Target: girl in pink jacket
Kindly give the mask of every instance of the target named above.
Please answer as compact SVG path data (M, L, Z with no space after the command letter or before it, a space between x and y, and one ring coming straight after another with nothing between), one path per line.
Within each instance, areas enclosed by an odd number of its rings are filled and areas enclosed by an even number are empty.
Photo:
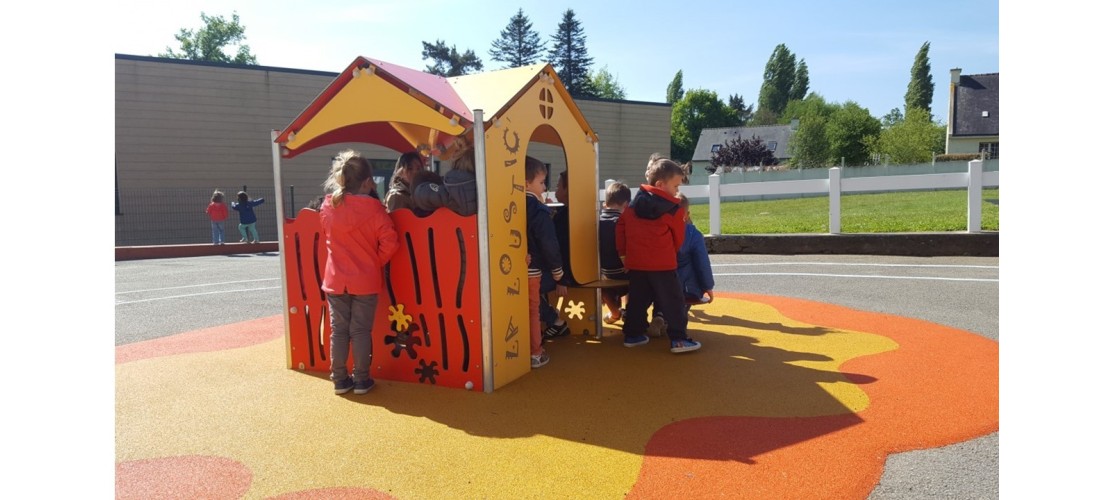
M343 394L353 389L355 394L366 394L376 384L370 375L371 335L379 292L382 287L383 269L398 248L398 235L381 201L369 195L376 188L370 163L355 151L345 150L333 159L331 173L324 185L326 195L320 210L321 225L325 234L327 253L322 289L327 295L331 326L331 378L334 382L335 394ZM348 375L346 362L353 349L354 371Z

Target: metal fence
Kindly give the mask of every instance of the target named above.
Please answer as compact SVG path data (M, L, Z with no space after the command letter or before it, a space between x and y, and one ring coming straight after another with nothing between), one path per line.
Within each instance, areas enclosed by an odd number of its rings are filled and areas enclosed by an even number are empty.
M115 222L116 246L174 245L211 243L211 225L206 210L213 193L213 188L168 188L164 189L117 189ZM258 219L256 226L261 241L277 241L276 214L273 202L273 186L250 188L246 191L253 199L264 198L266 202L254 208ZM236 195L244 186L218 188L224 193L229 213L228 219L224 222L225 242L234 244L240 240L238 225L238 212L231 209L230 202L236 200ZM308 192L301 195L302 206L309 202Z

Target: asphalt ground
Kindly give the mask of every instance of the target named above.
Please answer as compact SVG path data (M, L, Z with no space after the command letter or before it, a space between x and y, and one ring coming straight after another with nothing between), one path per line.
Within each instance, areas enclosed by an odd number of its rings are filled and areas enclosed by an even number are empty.
M945 257L711 255L718 291L789 297L931 322L962 330L997 342L999 326L999 259L992 257ZM116 346L121 346L280 314L281 304L278 255L271 253L116 262ZM939 498L999 498L999 443L997 431L980 437L936 448L889 455L879 480L867 497L877 499Z

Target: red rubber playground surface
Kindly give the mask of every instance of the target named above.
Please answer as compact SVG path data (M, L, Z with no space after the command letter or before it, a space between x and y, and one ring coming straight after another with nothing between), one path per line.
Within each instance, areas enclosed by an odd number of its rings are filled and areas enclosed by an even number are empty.
M116 498L623 498L866 498L878 483L888 454L948 445L996 432L999 426L999 343L972 333L924 321L797 299L719 292L717 301L693 310L689 334L704 344L700 351L674 356L658 338L642 347L624 348L618 330L608 326L603 340L573 335L547 344L553 361L491 394L383 380L368 394L335 396L326 376L287 369L281 315L116 347Z

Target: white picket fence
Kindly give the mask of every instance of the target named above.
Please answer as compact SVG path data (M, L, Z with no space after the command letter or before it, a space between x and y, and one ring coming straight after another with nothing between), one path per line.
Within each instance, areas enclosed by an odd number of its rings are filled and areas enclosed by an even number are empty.
M983 173L983 163L980 159L968 162L968 172L913 175L842 178L840 167L830 168L828 179L817 179L721 184L719 174L709 175L709 185L682 185L680 191L692 200L708 198L710 209L710 235L721 235L720 205L722 196L749 196L803 194L827 194L829 198L829 234L841 234L841 193L929 189L967 188L968 197L967 232L972 233L982 232L982 187L997 187L999 183L999 171ZM603 200L605 192L603 188L599 193L599 200ZM605 180L606 187L614 181ZM633 188L633 197L638 189Z

